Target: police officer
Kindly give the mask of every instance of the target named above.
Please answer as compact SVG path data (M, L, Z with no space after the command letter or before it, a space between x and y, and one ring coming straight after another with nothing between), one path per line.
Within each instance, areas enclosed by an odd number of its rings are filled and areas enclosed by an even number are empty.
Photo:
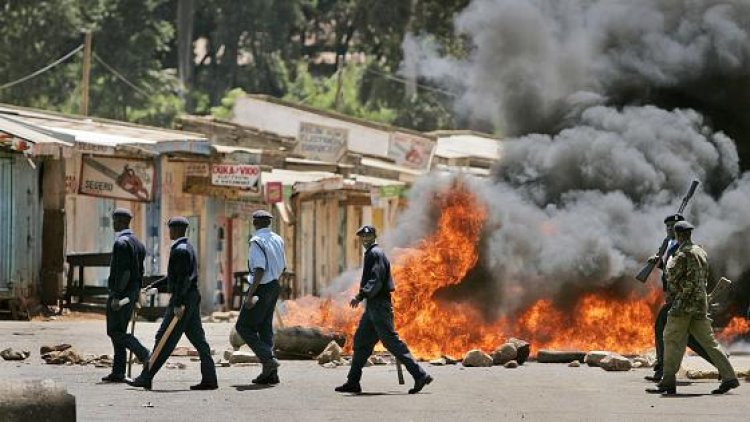
M126 354L126 349L131 350L142 363L148 358L149 352L135 337L127 332L127 325L133 313L135 303L138 299L144 270L145 249L143 245L129 228L132 214L127 208L116 208L112 214L112 222L115 233L115 239L112 252L108 282L109 296L107 302L106 314L107 334L111 339L114 349L114 355L112 372L101 380L105 382L125 382Z
M705 349L719 371L722 381L719 387L711 392L714 394L723 394L730 390L739 386L735 371L713 335L711 321L708 316L707 293L708 262L705 250L691 241L693 226L686 221L680 221L673 226L679 246L675 253L666 264L666 268L669 293L672 297L672 305L669 311L664 333L664 371L662 379L656 388L647 389L648 393L676 394L676 374L681 364L689 335L694 336L697 342Z
M252 220L255 231L255 235L250 239L249 248L248 268L251 275L251 285L237 320L236 325L236 331L252 350L262 363L262 373L251 382L258 384L276 384L280 382L278 375L279 361L274 357L273 346L273 316L280 291L279 279L286 267L284 240L270 229L272 215L264 210L259 210L253 213Z
M173 242L170 250L167 277L149 285L146 289L157 288L166 282L171 296L170 300L161 325L156 334L155 345L159 344L173 318L179 319L153 363L152 368L145 364L141 374L135 380L128 380L128 384L150 390L153 378L170 355L184 332L190 342L197 350L200 358L202 379L199 384L191 386L190 390L212 390L218 388L215 367L201 322L200 307L201 298L198 287L197 262L195 251L186 236L189 220L178 216L170 219L168 223L170 238Z
M657 316L654 326L656 357L657 359L654 368L654 374L644 377L647 381L660 382L663 374L664 350L664 343L663 334L669 311L672 305L672 298L668 291L665 267L668 260L677 251L678 243L675 237L674 226L677 222L686 220L681 214L674 214L664 218L668 242L667 247L662 257L654 256L650 258L651 262L658 260L657 266L662 269L662 274L661 278L665 295L665 303L661 308ZM697 354L713 365L712 361L708 354L692 335L688 335L687 346Z
M364 225L356 233L365 250L362 276L359 293L351 300L350 305L354 309L366 298L366 306L353 340L354 353L346 383L334 389L338 392L361 393L360 381L362 370L379 339L388 351L404 365L415 381L414 387L409 390L409 394L418 393L434 379L416 362L405 343L400 339L394 327L391 293L396 289L392 278L389 260L376 242L376 229L369 225Z

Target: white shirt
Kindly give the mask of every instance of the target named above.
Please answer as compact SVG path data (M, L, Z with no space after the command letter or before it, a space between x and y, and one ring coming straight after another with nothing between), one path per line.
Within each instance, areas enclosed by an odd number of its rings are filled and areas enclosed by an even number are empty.
M250 243L248 263L251 276L255 268L260 268L264 270L263 278L260 280L260 284L266 284L274 280L278 280L286 267L286 263L284 249L284 241L279 235L271 231L270 228L263 228L256 231L255 235L251 238ZM248 277L252 283L252 277Z

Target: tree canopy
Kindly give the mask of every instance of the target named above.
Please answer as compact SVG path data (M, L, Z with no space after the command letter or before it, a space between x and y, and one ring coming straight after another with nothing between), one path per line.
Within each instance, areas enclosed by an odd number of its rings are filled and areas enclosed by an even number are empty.
M268 94L326 109L421 130L451 128L460 123L452 111L450 93L431 88L427 81L407 81L399 74L403 60L402 44L408 33L433 36L450 54L461 55L467 51L461 37L453 31L453 18L469 1L463 0L44 0L34 1L0 0L0 102L51 109L75 113L80 109L83 52L77 52L58 65L26 81L5 87L71 52L83 43L84 32L90 31L93 36L89 115L167 126L178 113L216 113L220 117L228 118L226 107L238 93L247 92Z

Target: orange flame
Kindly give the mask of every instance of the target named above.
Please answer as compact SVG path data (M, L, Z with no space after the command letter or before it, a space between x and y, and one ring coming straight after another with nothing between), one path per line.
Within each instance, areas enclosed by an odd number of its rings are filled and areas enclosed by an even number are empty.
M641 352L653 347L653 321L663 298L660 289L652 288L646 294L634 292L627 297L615 296L606 292L583 294L567 312L556 308L552 301L545 299L538 300L515 317L505 316L489 322L471 305L464 303L451 303L435 300L434 293L448 286L460 284L479 259L478 244L487 212L474 195L461 185L455 185L451 190L436 199L436 206L441 209L436 231L413 248L397 251L392 270L397 289L393 297L396 328L415 356L433 358L444 354L460 357L468 350L478 348L489 353L512 336L530 341L533 350L543 349L608 350L623 353ZM346 306L358 287L355 283L350 291L325 299L308 297L286 302L288 310L284 318L287 325L321 326L344 332L348 337L346 349L351 350L351 341L362 310L353 310ZM724 341L750 331L750 324L742 318L734 318L720 336Z

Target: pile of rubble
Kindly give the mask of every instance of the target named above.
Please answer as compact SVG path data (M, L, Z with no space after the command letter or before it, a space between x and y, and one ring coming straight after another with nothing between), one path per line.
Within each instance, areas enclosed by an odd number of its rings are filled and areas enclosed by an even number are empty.
M497 347L490 355L479 349L475 349L467 352L462 361L462 365L466 367L479 367L502 366L509 368L516 368L520 365L522 365L528 360L531 350L531 345L527 341L515 338L510 338L503 344Z
M56 345L45 345L40 348L40 354L45 363L55 365L91 365L103 368L112 366L112 357L108 355L90 355L92 354L83 355L75 350L70 344L60 344Z

